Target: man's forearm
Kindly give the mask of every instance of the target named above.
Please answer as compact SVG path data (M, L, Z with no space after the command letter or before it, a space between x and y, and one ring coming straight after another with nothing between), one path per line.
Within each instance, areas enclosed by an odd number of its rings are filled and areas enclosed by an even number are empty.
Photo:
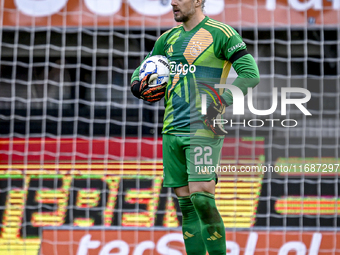
M238 75L238 76L232 84L240 88L244 95L248 94L247 93L248 88L253 88L259 83L260 79L259 71L256 63L253 57L249 54L247 54L238 59L233 63L233 67ZM226 101L227 105L232 105L233 103L233 98L232 93L228 90L222 94L223 99Z

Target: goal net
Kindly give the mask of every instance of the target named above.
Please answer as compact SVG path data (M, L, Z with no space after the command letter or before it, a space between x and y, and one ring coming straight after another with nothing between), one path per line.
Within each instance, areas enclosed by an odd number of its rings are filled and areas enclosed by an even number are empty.
M151 104L134 98L129 87L131 75L162 33L175 25L170 0L40 0L0 0L0 253L5 255L14 254L36 255L59 254L185 254L181 224L182 217L175 194L171 189L163 187L162 145L163 101ZM239 32L258 65L261 77L260 84L246 97L244 115L234 115L232 106L228 107L224 116L228 121L225 127L229 133L224 142L216 189L216 202L226 227L227 239L227 254L310 254L340 254L340 235L337 231L340 223L338 213L339 202L340 98L340 43L340 1L252 0L236 1L206 0L205 11L208 16L232 26ZM231 83L236 77L235 71L231 70L227 83Z

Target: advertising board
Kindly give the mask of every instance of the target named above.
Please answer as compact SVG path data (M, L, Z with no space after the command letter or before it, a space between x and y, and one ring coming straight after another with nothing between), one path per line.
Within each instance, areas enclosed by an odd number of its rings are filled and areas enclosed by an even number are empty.
M177 24L173 21L172 7L169 0L158 1L150 0L117 0L113 1L101 0L23 0L4 0L4 8L0 15L3 14L3 26L60 26L77 27L81 26L90 27L110 27L108 26L137 28L146 27L172 27ZM340 4L339 0L328 1L324 0L310 0L306 1L292 0L245 0L241 1L235 0L231 1L223 0L207 0L205 10L206 14L212 18L232 26L253 27L254 25L268 27L273 25L278 27L283 26L325 25L336 26L340 23L340 16L339 14Z
M104 255L115 254L126 255L130 254L137 255L146 255L150 254L159 255L180 255L185 254L182 234L180 231L148 230L112 230L108 229L104 230L64 229L45 229L43 232L43 239L41 249L41 255L75 254L80 255L93 255L97 254ZM330 254L339 254L340 242L340 233L323 231L319 232L305 231L307 232L293 231L226 231L227 240L226 242L228 255L286 255L290 254L305 255Z

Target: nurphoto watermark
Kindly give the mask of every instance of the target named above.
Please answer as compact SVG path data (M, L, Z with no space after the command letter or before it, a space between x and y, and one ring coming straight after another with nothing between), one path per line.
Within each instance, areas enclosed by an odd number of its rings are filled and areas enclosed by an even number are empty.
M309 116L313 115L302 105L308 102L311 98L311 93L307 89L301 88L295 88L291 87L287 88L283 87L281 90L281 115L286 117L287 113L287 105L295 105L304 115ZM213 125L224 125L229 124L231 128L236 125L241 125L245 127L256 127L256 128L264 126L266 121L272 127L277 123L281 124L282 127L295 127L298 125L298 121L294 119L264 119L266 120L258 119L243 120L237 122L231 119L215 119ZM233 85L225 84L215 84L215 88L220 89L228 89L232 93L233 99L233 115L244 115L244 95L241 89ZM274 87L272 95L272 105L270 109L265 110L261 110L255 109L253 102L253 88L248 88L248 97L247 104L250 112L256 115L261 116L267 116L273 113L277 110L278 104L278 88ZM207 94L201 94L201 113L205 116L207 113ZM288 93L299 93L305 96L301 98L296 98L292 99L287 97ZM213 94L217 94L215 90ZM210 89L214 89L211 86ZM212 96L211 94L208 95Z

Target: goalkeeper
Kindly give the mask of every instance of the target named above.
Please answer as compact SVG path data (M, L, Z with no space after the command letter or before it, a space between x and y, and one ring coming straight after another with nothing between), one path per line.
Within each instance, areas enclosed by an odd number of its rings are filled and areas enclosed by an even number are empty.
M131 92L138 98L151 102L158 101L164 97L165 107L163 130L163 145L164 187L173 187L178 199L183 216L182 225L183 236L187 255L205 255L207 250L210 255L226 255L226 241L224 224L215 204L215 186L217 182L217 175L211 169L219 163L225 132L222 126L214 126L214 119L219 118L225 107L233 104L233 97L230 91L218 93L213 89L214 85L225 82L232 64L238 76L232 84L240 88L245 96L248 88L255 87L259 82L259 73L254 58L247 52L245 43L237 32L229 26L205 16L203 12L205 0L172 0L174 19L182 24L167 31L158 38L153 49L146 58L156 55L162 55L168 58L170 65L170 78L168 83L149 88L147 84L158 76L151 73L139 81L139 66L135 71L131 79ZM202 114L201 94L209 94L207 114Z

